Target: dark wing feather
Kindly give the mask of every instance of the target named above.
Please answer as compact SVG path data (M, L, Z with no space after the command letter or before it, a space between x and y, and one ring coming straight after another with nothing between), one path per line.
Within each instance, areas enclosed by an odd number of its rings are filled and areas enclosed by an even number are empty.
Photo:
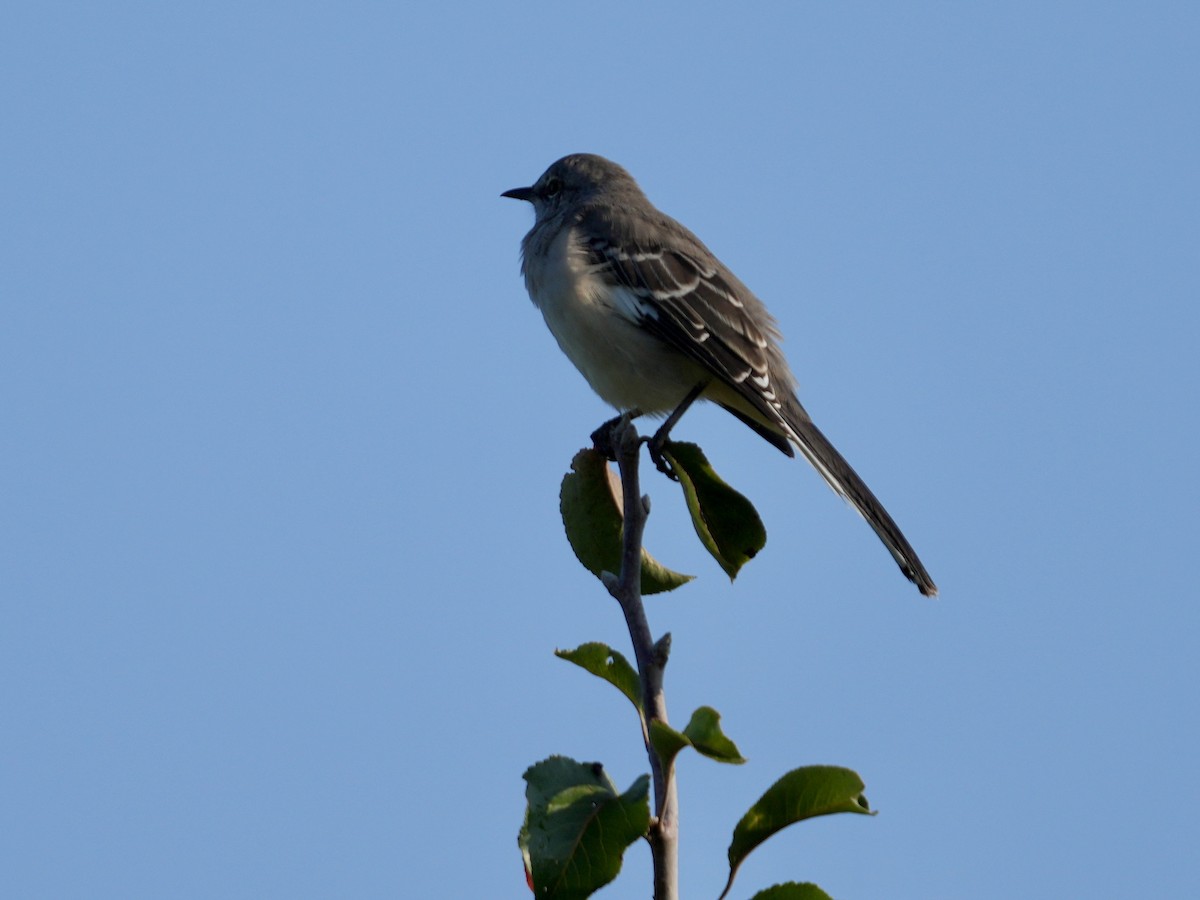
M635 253L598 240L586 246L592 272L629 291L639 299L640 326L688 357L736 392L769 421L780 423L781 431L788 428L782 412L782 402L774 391L775 375L772 371L772 346L770 337L752 320L742 297L717 264L704 262L699 255L661 247L639 247ZM777 446L790 449L786 440L771 440ZM755 429L764 434L761 424Z
M724 407L777 447L792 456L787 435L792 437L806 458L837 493L849 500L871 525L908 578L916 583L922 594L936 595L937 589L909 543L874 494L815 425L794 395L792 377L777 347L773 321L761 303L714 259L685 229L672 223L684 246L667 247L636 239L622 247L595 237L585 247L591 272L626 290L638 301L635 309L626 311L647 331L695 361L743 398L768 423L779 423L779 433L752 419L745 411Z

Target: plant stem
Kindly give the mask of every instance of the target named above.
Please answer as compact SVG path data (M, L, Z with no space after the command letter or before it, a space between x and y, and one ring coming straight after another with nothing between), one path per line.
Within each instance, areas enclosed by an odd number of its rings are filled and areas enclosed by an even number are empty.
M649 498L640 495L638 470L642 440L626 415L613 422L610 445L619 469L622 486L624 518L622 566L619 578L607 586L622 608L627 624L641 681L644 714L643 733L651 767L655 801L655 816L648 836L653 858L655 900L678 900L678 842L677 793L673 766L665 770L649 739L649 722L656 720L668 724L663 682L669 640L665 638L658 646L653 639L642 602L641 581L642 538L649 511Z

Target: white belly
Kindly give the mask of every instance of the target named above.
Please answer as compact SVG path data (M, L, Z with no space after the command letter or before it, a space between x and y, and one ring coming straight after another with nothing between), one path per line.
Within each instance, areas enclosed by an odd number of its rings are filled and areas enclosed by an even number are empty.
M701 370L692 362L636 325L632 317L637 304L631 295L614 294L598 277L588 273L586 259L571 247L571 231L565 228L548 253L545 265L535 273L526 267L528 289L559 345L600 397L621 411L636 408L647 414L670 412L703 377Z

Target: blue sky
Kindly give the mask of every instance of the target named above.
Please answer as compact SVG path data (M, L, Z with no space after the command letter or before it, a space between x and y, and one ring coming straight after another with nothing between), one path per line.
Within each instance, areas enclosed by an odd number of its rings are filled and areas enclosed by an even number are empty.
M787 460L719 409L689 412L676 436L700 442L723 475L759 505L768 546L732 586L693 538L674 486L650 477L649 549L698 581L648 603L652 627L675 635L666 694L675 721L710 703L750 762L737 769L686 756L680 770L684 895L719 894L732 824L780 773L807 762L855 767L880 815L809 822L778 835L742 867L739 897L785 878L814 879L837 898L1184 897L1197 884L1197 742L1196 439L1200 202L1200 15L1192 3L1145 4L425 4L31 4L8 11L0 37L0 610L0 894L6 897L527 897L516 847L525 766L554 752L602 762L623 788L647 768L633 718L617 693L551 655L590 639L627 647L617 607L572 557L557 520L557 485L574 452L609 412L560 354L523 290L516 253L531 211L500 196L569 151L599 152L629 167L655 203L690 226L776 313L807 409L893 512L940 586L940 600L920 599L870 532L801 462ZM606 898L647 896L648 851L637 845Z

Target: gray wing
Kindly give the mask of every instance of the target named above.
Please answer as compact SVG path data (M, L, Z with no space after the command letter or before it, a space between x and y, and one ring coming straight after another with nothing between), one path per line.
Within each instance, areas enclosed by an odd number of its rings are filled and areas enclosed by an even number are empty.
M731 389L768 423L778 423L778 431L727 404L722 405L783 452L793 456L789 436L826 482L867 520L905 574L925 595L936 596L937 588L904 535L870 489L812 421L795 396L793 379L777 345L778 335L772 319L758 299L719 264L682 226L675 226L695 244L666 247L643 239L616 244L595 236L583 246L592 272L624 290L634 301L623 312L636 318L639 325L696 362Z
M782 405L793 398L790 374L775 344L778 338L774 323L761 303L719 265L699 252L653 245L619 246L595 237L584 245L592 273L625 290L637 301L628 313L636 316L640 327L690 358L739 395L768 422L778 423L778 430L764 427L733 407L726 407L787 455L794 453L785 435L790 429Z

